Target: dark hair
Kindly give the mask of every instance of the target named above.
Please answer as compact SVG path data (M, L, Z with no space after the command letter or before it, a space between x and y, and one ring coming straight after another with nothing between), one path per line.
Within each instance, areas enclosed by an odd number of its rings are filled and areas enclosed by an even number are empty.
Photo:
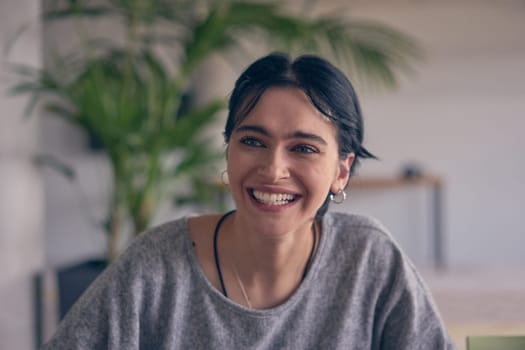
M292 61L289 56L279 53L274 53L256 60L244 71L237 80L229 101L229 111L224 132L225 143L229 142L232 132L244 119L254 107L262 95L268 88L276 86L291 86L303 90L315 108L333 122L336 127L338 140L339 156L343 159L353 152L356 156L349 172L354 173L361 159L376 157L362 146L364 132L361 111L357 96L351 83L341 71L324 59L313 55L302 55ZM317 216L322 217L328 208L330 192L324 203L318 211Z

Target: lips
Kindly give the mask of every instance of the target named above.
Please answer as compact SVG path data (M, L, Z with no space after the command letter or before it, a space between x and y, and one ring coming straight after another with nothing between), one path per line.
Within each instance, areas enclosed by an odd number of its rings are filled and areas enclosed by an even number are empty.
M251 189L250 192L253 198L258 202L262 204L269 205L280 206L288 204L294 201L298 196L298 195L287 193L281 193L267 192L255 190Z

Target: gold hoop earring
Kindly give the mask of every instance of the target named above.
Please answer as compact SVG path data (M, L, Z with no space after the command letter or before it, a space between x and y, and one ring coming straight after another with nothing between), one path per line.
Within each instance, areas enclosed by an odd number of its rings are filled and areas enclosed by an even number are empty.
M340 190L335 194L331 193L330 196L330 200L336 204L341 204L345 201L347 196L345 191L344 190Z
M227 170L224 170L221 174L220 179L221 177L221 182L224 186L228 186L229 184L229 179Z

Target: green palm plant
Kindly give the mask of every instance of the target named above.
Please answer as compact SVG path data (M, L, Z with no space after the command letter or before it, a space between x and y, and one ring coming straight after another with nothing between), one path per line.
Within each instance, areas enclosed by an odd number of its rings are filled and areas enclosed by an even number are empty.
M208 193L201 188L210 182L204 167L217 158L217 151L201 136L201 131L214 120L226 103L218 98L198 107L183 108L184 97L196 68L214 53L230 54L250 51L245 46L247 38L256 38L269 48L295 53L300 51L319 52L331 56L346 66L353 77L388 86L396 84L396 70L410 67L420 52L412 39L399 32L381 25L362 21L349 21L337 16L307 18L287 12L281 3L232 0L105 0L101 1L71 0L65 2L48 2L44 23L67 20L75 23L80 44L71 52L50 57L50 66L41 70L19 65L14 66L21 79L12 90L14 94L30 94L29 114L37 102L43 99L47 111L85 130L96 139L107 154L111 166L113 190L110 197L107 223L109 259L116 258L124 222L131 221L135 234L142 232L150 223L165 190L174 178L185 176L190 179L196 194ZM83 29L82 22L109 18L124 30L123 40L110 39L108 35L98 36Z

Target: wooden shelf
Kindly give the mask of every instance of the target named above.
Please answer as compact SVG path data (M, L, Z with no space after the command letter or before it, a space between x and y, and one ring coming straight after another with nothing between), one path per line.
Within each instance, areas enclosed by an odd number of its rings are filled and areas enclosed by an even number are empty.
M358 176L351 177L349 186L350 190L355 189L387 189L411 186L430 186L428 187L442 186L443 182L442 178L438 176L428 175L411 178L396 177L376 176Z

